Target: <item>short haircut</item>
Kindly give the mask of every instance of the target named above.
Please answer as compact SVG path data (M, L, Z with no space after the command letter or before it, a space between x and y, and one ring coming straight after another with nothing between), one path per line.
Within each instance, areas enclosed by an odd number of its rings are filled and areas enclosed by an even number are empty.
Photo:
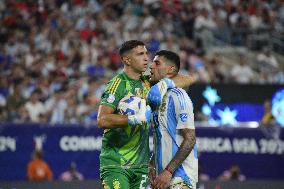
M142 41L134 40L131 40L124 42L121 46L119 50L119 52L120 56L126 55L124 54L135 48L138 46L145 46L145 45Z
M161 50L157 52L156 52L155 56L162 56L171 62L177 69L176 71L178 72L180 68L180 58L178 54L174 52L166 50Z
M40 150L35 150L33 153L35 157L39 158L40 159L44 158L43 157L43 152Z

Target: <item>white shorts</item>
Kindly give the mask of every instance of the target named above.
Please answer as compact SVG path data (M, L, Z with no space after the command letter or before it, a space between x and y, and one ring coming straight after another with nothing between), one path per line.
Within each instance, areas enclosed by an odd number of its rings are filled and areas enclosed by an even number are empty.
M180 177L176 177L172 178L172 179L170 183L170 187L169 185L168 189L180 189L184 186L187 186L192 189L196 189L196 182L191 181L191 186L190 186L184 182L184 180Z

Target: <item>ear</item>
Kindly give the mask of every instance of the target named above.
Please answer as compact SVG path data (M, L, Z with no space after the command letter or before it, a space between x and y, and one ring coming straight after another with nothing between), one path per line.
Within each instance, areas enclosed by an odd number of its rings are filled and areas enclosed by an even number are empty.
M176 75L177 71L176 73L176 67L174 66L169 66L168 70L168 74L166 74L170 77Z
M123 55L122 60L126 65L130 65L130 58L128 56L124 56Z

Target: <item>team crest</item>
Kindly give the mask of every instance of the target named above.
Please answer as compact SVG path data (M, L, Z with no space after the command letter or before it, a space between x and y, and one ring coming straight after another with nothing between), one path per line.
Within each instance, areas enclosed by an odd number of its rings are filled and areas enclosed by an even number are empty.
M143 93L141 88L135 88L135 92L136 96L139 96L137 97L143 98Z
M116 189L120 189L121 188L120 185L120 181L119 183L118 179L115 179L113 182L113 188Z
M107 101L109 103L113 103L115 100L115 96L113 94L109 94L109 98L108 96Z
M181 113L180 116L180 118L182 122L186 122L188 118L188 114L186 113Z

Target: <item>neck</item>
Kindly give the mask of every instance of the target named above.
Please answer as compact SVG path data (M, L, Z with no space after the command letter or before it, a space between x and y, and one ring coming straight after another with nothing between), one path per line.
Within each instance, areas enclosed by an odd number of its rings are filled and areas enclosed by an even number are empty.
M171 79L177 75L177 73L175 72L173 73L168 73L166 77Z
M131 78L132 79L138 80L142 74L140 73L138 73L134 71L129 67L124 67L123 71L127 74L127 76Z

